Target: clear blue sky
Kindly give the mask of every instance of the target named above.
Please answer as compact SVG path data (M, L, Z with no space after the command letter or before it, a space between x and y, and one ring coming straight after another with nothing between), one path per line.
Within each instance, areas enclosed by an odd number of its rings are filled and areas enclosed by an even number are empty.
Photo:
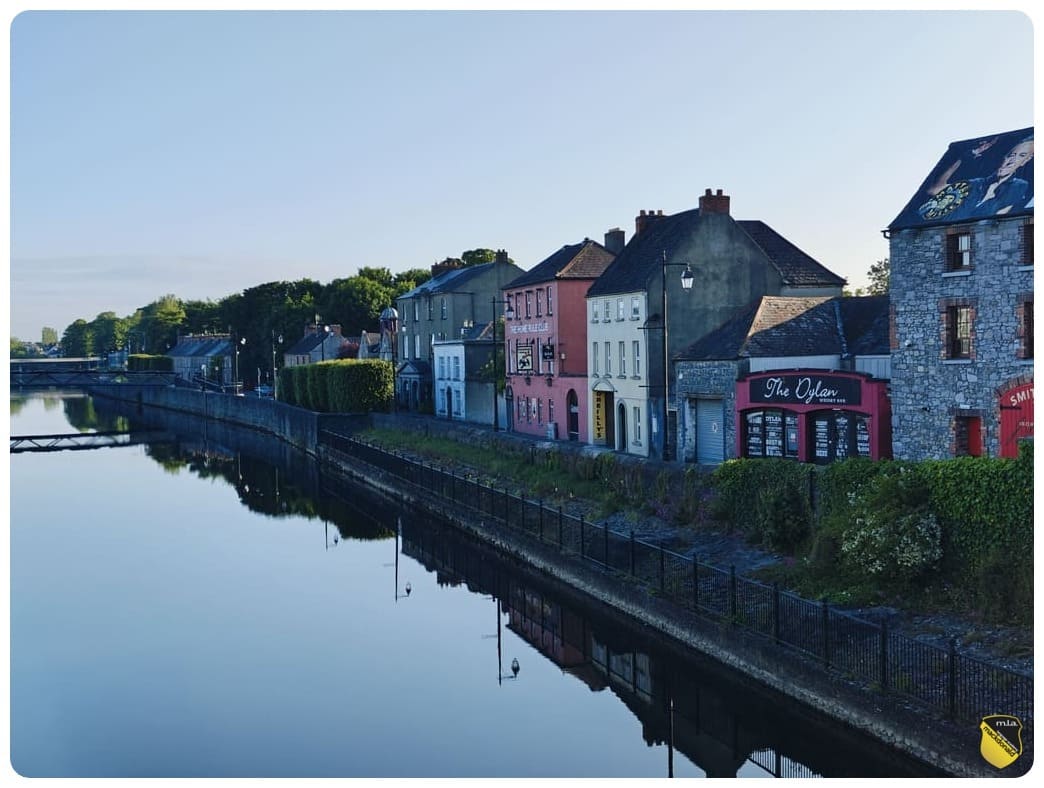
M384 12L22 12L10 27L11 333L26 340L110 309L122 317L169 291L183 298L219 298L266 281L307 277L323 282L353 275L361 266L422 267L474 247L504 248L526 270L562 246L621 226L630 238L639 209L675 212L693 208L706 187L729 193L735 218L763 220L828 267L859 286L871 264L889 253L880 231L897 215L951 141L1033 125L1033 35L1031 19L1020 12Z

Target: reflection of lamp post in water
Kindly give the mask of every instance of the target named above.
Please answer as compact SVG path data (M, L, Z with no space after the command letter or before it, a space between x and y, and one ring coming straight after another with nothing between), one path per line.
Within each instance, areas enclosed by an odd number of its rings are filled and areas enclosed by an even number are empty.
M411 582L407 581L404 588L405 594L399 594L398 570L399 560L399 545L401 526L401 518L397 517L395 536L395 548L394 563L395 601L401 598L408 598L412 590Z
M504 679L517 679L520 668L517 658L513 658L510 666L511 674L504 674L502 662L502 652L501 617L498 602L494 596L495 605L497 609L497 643L498 665L498 685L501 685Z

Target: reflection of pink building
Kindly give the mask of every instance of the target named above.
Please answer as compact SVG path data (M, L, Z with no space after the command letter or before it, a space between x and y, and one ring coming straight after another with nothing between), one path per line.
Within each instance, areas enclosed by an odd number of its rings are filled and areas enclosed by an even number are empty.
M511 308L511 318L505 321L506 394L509 430L532 435L588 442L587 427L588 393L586 351L587 342L586 295L588 289L623 247L624 233L620 229L606 233L605 246L589 239L577 244L564 246L532 269L507 285L503 293Z

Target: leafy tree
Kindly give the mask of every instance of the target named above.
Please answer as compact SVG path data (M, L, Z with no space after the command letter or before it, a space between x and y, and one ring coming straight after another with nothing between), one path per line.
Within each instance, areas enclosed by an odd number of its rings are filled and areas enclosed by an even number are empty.
M93 339L90 326L83 318L76 320L65 329L61 342L64 354L69 357L87 357L93 353Z
M41 341L44 346L52 346L58 343L58 332L52 327L43 327L42 332Z
M90 331L93 338L93 352L97 354L106 353L125 346L127 335L128 321L117 317L114 312L108 311L99 314L89 325Z
M224 326L221 313L221 304L209 300L190 300L183 303L186 317L183 327L183 332L189 334L215 334L222 333Z
M357 276L372 280L385 287L391 288L395 282L392 274L388 268L384 267L379 268L373 267L363 267L358 270Z
M465 251L461 255L461 259L465 267L484 264L494 262L496 256L496 252L490 249L481 248Z
M328 289L324 305L324 314L328 316L328 322L340 323L345 334L351 336L360 331L376 327L380 313L392 301L394 292L390 286L383 285L373 279L355 275L346 279L335 280Z
M872 295L883 295L888 294L889 290L890 274L890 258L885 258L878 261L871 266L867 273L869 284L866 290L867 294Z
M142 308L140 326L145 335L146 345L146 352L151 351L164 353L176 343L178 334L187 317L181 301L174 294L167 294Z

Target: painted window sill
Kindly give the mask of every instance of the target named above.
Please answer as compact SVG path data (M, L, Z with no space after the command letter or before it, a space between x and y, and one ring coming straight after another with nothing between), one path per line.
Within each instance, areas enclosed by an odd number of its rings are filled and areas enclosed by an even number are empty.
M948 365L969 365L973 363L973 359L943 359L941 364Z
M945 278L960 277L964 277L972 275L972 269L962 269L960 270L956 270L944 271L941 276Z

